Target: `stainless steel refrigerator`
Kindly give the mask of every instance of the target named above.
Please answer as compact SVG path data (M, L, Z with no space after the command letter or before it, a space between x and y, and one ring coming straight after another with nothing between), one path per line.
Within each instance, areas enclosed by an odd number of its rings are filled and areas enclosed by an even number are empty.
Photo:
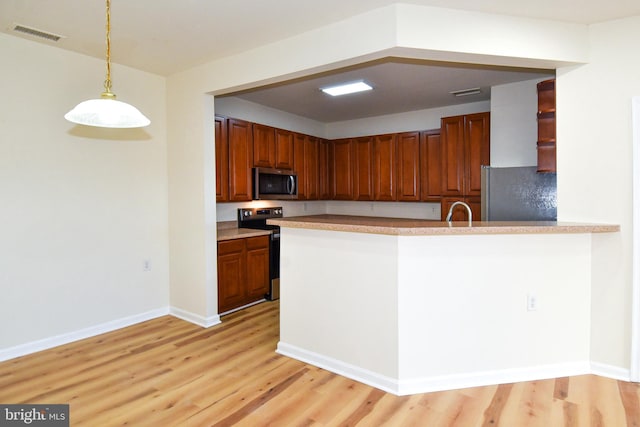
M481 209L483 221L555 221L557 217L557 189L555 173L536 173L537 167L482 167L482 190Z

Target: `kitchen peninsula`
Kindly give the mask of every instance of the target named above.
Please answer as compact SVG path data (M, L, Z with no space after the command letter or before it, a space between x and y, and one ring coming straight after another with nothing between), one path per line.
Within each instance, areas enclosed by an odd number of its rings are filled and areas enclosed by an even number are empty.
M590 369L590 330L592 233L618 233L619 226L546 222L474 222L471 227L465 222L450 223L421 220L320 215L269 220L281 227L281 325L278 352L399 395L588 373Z

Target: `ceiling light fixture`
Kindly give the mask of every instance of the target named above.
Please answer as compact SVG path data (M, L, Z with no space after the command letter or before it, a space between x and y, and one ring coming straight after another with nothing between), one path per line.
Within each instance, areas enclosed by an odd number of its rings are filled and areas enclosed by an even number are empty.
M457 97L473 95L482 93L480 88L468 88L470 89L465 89L448 92L451 94Z
M329 87L321 88L322 91L332 96L337 96L354 93L371 90L373 87L362 81L358 81Z
M111 75L110 16L110 0L106 0L106 78L104 82L104 91L99 99L93 99L82 102L64 116L68 121L79 124L98 127L115 128L134 128L146 126L150 124L150 120L146 117L136 108L126 103L116 100L116 95L111 92Z

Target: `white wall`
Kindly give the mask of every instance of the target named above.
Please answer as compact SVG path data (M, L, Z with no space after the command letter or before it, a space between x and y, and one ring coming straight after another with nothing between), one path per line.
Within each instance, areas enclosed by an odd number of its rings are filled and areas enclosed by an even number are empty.
M553 76L543 78L491 87L491 167L537 166L536 144L537 140L537 83Z
M590 59L588 65L560 68L557 72L557 115L558 219L566 221L586 221L621 224L620 235L600 236L594 240L592 328L592 359L601 365L628 368L630 361L632 206L632 141L631 98L640 94L640 57L635 54L640 38L640 16L592 25L590 29Z
M81 101L98 97L103 90L104 61L0 33L0 90L3 100L0 104L0 221L2 228L0 243L0 324L0 360L38 347L21 348L26 344L57 337L62 341L79 331L122 320L127 321L158 309L168 309L168 241L165 96L165 78L113 64L113 89L120 99L137 106L153 123L145 129L123 130L82 127L65 121L63 115ZM152 271L143 272L144 259L151 260Z
M227 117L231 117L257 123L319 137L324 138L326 134L326 125L320 122L271 108L235 97L215 97L215 109L216 113Z
M441 125L440 118L445 117L490 111L490 101L482 101L478 102L402 113L379 116L361 119L329 123L327 126L327 138L334 139L391 133L410 131L439 129Z

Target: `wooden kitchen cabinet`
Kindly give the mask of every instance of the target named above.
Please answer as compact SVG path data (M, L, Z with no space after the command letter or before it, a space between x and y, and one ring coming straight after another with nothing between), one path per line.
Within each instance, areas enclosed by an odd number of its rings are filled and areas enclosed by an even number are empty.
M229 195L229 159L228 150L227 127L227 118L220 116L215 116L215 145L216 167L216 202L224 202L228 201Z
M245 239L246 247L246 292L247 304L264 298L269 292L269 269L270 265L269 246L269 236L260 236Z
M421 198L421 158L420 154L421 148L420 132L408 132L397 135L397 201L419 201Z
M538 129L537 152L537 172L556 172L556 108L555 85L555 79L550 79L537 84L538 104L537 121Z
M489 112L443 118L441 124L441 165L442 169L441 174L442 178L441 187L443 197L456 196L462 197L467 196L480 196L481 188L481 166L489 164L490 149L489 140Z
M318 199L327 200L331 198L330 155L331 142L325 139L318 139L317 145L318 149Z
M253 123L252 127L253 137L253 166L256 167L275 168L275 129L269 126Z
M481 221L481 197L445 197L441 199L441 219L444 221L452 204L457 201L462 201L468 204L471 208L473 221ZM468 212L464 206L459 205L454 208L452 219L454 221L468 221Z
M442 200L441 207L443 221L451 203L456 200L466 201L473 204L472 210L476 219L480 219L479 199L481 195L481 166L490 164L490 114L487 112L443 118L441 130L441 178Z
M218 242L218 312L223 313L253 302L261 300L269 291L269 236L259 236L247 238L222 241Z
M251 123L246 121L230 118L227 123L229 164L229 201L248 201L252 200L252 176L253 154L253 136Z
M253 126L253 167L259 167L285 169L293 169L294 163L294 156L293 133L287 130L274 128L270 126L254 123Z
M440 129L425 131L420 133L420 201L440 202L442 191L441 145Z
M490 116L488 112L486 113L471 114L464 116L465 132L464 131L465 143L465 196L481 196L481 173L482 165L490 165Z
M353 152L353 145L351 139L341 139L331 141L330 162L330 172L331 198L335 200L353 200L353 182L352 178Z
M319 197L319 181L320 177L319 164L319 147L320 143L318 138L307 135L304 142L304 171L305 193L307 195L307 199L312 200L317 200Z
M294 133L293 138L294 165L293 169L298 175L297 181L298 187L298 200L304 200L308 198L305 190L306 185L305 180L305 134Z
M396 164L397 155L396 134L385 134L383 135L377 135L373 137L374 145L374 164L372 180L374 185L374 199L377 201L395 201L397 197L396 193L397 189Z
M294 133L290 131L276 128L275 131L275 165L274 163L275 168L291 170L294 166Z
M373 137L366 136L352 139L353 151L353 162L352 166L353 178L353 199L363 201L374 200L374 190L372 181L374 174L373 170L374 150L374 144Z
M318 200L318 189L319 173L318 168L319 164L318 157L318 138L312 137L304 134L294 133L293 137L294 151L294 170L298 176L298 200Z

